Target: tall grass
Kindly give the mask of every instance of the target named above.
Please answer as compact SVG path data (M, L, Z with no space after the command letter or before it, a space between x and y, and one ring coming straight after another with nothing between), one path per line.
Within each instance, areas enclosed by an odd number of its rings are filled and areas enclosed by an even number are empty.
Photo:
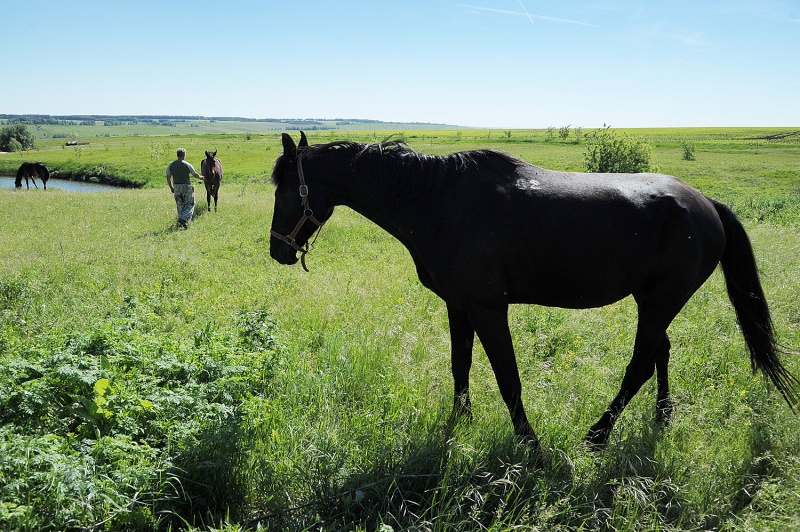
M700 530L790 529L800 517L800 423L761 377L753 377L720 274L714 274L669 328L673 346L671 374L677 409L673 423L662 430L652 423L655 387L649 382L624 413L605 451L591 454L580 440L616 392L632 349L637 309L630 299L602 309L577 311L529 306L512 307L511 321L530 418L546 449L540 465L518 445L487 360L478 348L471 383L475 415L473 423L449 424L452 388L446 313L442 302L418 284L411 259L397 242L352 211L339 208L307 258L311 273L274 263L268 253L273 188L263 182L278 148L260 150L262 173L248 171L221 188L219 213L199 213L187 232L174 230L174 202L164 186L96 194L0 190L0 224L6 228L0 251L0 528L19 530L105 529L110 530L200 529L339 530ZM682 161L679 144L653 150L663 169L725 194L740 210L752 238L779 336L787 345L800 346L800 243L796 193L783 169L797 156L709 152L697 141L696 161ZM515 143L502 145L533 160L580 161L575 144ZM754 172L764 176L767 189L753 194ZM420 149L450 149L443 144L415 141ZM784 202L783 207L759 217L755 211ZM800 361L790 356L786 366L800 374ZM225 176L239 161L232 148ZM215 139L197 138L196 152Z

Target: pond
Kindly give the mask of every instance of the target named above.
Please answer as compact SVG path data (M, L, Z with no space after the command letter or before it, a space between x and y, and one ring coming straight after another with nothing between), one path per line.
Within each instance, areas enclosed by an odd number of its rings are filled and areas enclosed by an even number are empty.
M109 185L83 182L79 181L72 181L52 178L47 181L48 189L56 188L68 191L93 192L98 192L114 190L119 188ZM0 188L8 188L13 189L15 178L8 176L0 176ZM42 188L41 180L37 178L37 187ZM29 188L34 189L32 182ZM25 188L23 179L23 189Z

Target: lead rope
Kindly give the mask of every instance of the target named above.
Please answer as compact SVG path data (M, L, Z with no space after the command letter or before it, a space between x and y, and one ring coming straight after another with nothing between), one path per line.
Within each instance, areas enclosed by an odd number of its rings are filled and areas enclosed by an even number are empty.
M301 252L301 264L303 268L306 272L310 272L306 265L305 261L305 257L309 250L311 246L313 246L320 233L321 233L322 225L319 225L319 229L316 233L313 240L310 244L307 241L305 250Z

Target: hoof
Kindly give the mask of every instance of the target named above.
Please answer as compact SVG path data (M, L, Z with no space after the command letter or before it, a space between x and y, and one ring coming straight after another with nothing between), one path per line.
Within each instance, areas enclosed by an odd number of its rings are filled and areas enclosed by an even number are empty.
M587 445L591 451L597 452L602 450L607 446L610 435L610 429L598 428L592 427L583 440Z
M455 397L452 410L451 417L452 422L464 420L470 424L473 420L473 416L470 399L466 393Z
M533 469L542 469L544 466L544 454L539 441L535 434L528 434L524 435L518 435L518 444L523 447L524 452L526 456L526 462L527 466Z
M541 446L537 436L531 432L530 434L518 435L519 439L518 443L526 447L531 451L541 453Z
M675 411L675 406L673 402L669 397L658 401L656 406L655 421L658 425L664 427L668 426L672 419Z

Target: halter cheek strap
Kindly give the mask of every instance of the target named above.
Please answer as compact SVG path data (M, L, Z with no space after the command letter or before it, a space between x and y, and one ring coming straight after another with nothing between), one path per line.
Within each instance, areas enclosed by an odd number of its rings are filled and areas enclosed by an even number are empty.
M296 236L309 219L321 229L325 222L321 222L314 216L313 211L309 206L308 193L308 186L306 185L300 156L298 156L299 193L304 211L302 216L293 229L288 235L284 235L270 228L270 235L286 243L301 254L301 262L303 269L307 272L309 271L305 263L305 256L310 249L310 245L314 243L319 235L319 231L311 243L307 241L304 246L297 245Z

